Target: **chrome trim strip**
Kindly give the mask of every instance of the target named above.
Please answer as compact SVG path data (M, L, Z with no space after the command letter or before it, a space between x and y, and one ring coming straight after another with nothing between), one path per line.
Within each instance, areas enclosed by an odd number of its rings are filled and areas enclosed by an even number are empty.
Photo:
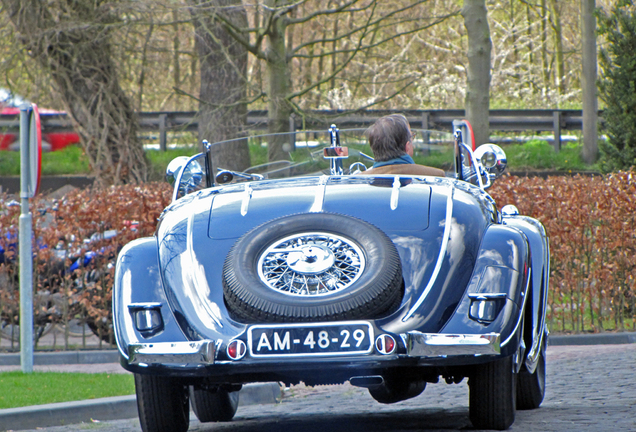
M449 334L423 333L416 331L412 331L400 336L406 342L407 355L413 357L437 357L471 355L496 355L500 354L500 333L491 333L478 335L466 334Z
M509 343L510 341L517 332L520 326L524 316L524 312L526 303L529 296L529 287L531 279L531 273L532 269L530 267L528 270L527 283L523 303L520 309L519 318L515 327L508 337L501 345L502 347Z
M241 205L241 216L245 216L247 214L248 210L249 203L251 199L252 195L252 188L251 188L249 183L245 183L245 189Z
M499 299L503 299L507 297L507 293L470 293L467 295L470 299L477 300L486 300Z
M213 364L216 350L214 341L204 340L205 341L185 342L138 343L136 344L130 344L128 348L129 364L134 365L167 364Z
M419 299L404 317L401 321L406 322L422 304L431 290L441 269L444 257L445 257L450 236L452 220L453 206L453 199L454 189L452 186L448 195L447 200L445 223L442 243L435 267L427 285Z
M128 309L158 309L162 307L162 303L160 302L149 302L145 303L131 303L127 305Z
M319 180L317 187L316 194L314 202L308 212L321 212L323 205L327 182L328 182L329 176L325 175L322 175Z
M398 202L400 190L401 185L399 176L395 176L394 179L392 186L392 189L390 201L390 206L391 210L396 210L398 206Z

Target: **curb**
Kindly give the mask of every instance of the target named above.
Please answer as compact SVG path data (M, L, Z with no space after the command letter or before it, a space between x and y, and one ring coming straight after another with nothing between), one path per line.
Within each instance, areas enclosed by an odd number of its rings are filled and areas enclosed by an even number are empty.
M58 403L0 410L0 430L16 430L33 429L41 427L60 426L85 422L90 423L94 420L104 421L121 419L136 418L138 414L135 395ZM276 383L258 383L245 385L240 391L239 407L243 406L263 404L274 404L282 399L282 388Z
M34 352L33 365L53 365L76 364L90 364L113 363L119 363L120 355L118 350L115 349L111 350L74 351L50 352ZM0 365L7 366L16 366L21 364L20 353L13 353L11 354L0 354Z
M555 346L578 345L602 345L627 344L636 343L636 333L632 332L623 332L619 333L608 333L586 334L549 336L549 345Z

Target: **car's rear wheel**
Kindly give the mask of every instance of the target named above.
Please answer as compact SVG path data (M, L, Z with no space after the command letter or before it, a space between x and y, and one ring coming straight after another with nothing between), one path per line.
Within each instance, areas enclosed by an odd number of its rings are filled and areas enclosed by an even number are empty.
M186 432L189 427L189 408L187 387L183 385L177 380L172 378L159 376L135 374L135 385L138 411L141 427L144 432Z
M394 244L382 231L367 222L344 215L321 213L311 213L288 216L270 221L252 230L239 239L228 254L223 269L224 296L231 316L244 323L326 321L379 318L387 315L399 306L402 295L401 262Z
M517 400L517 408L523 410L535 409L539 407L544 399L545 391L546 370L545 343L541 347L535 371L531 373L526 370L522 370L518 375Z
M469 409L470 419L474 427L478 429L506 430L514 423L516 408L516 386L517 376L513 371L513 357L509 356L486 364L476 366L469 379Z
M239 401L239 391L232 392L219 388L210 390L198 388L190 385L190 400L193 410L200 422L226 422L232 420L237 410Z

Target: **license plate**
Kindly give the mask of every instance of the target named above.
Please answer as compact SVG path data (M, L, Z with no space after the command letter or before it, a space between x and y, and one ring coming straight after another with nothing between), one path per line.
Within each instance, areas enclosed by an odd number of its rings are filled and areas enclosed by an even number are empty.
M367 354L371 352L373 347L373 329L369 322L348 322L342 323L290 324L251 326L248 331L248 345L252 357L268 357L283 356L287 357L324 356L337 356L357 354Z

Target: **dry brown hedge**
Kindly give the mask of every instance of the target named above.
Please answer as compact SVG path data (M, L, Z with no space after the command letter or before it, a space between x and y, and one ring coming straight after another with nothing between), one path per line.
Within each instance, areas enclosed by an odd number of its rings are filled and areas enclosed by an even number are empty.
M506 204L515 204L520 212L538 218L545 226L550 238L551 260L551 272L549 302L549 323L552 331L570 331L574 332L633 329L636 320L635 297L636 262L634 255L636 244L635 218L636 202L636 181L632 172L621 172L605 176L556 176L545 178L504 177L498 180L490 191L500 207Z
M58 323L65 324L72 318L86 324L105 341L112 342L111 294L115 259L119 249L134 238L153 235L160 213L171 201L171 189L166 183L150 183L142 186L122 186L99 189L75 190L59 200L51 200L39 196L32 200L31 205L34 221L35 256L34 265L34 314L36 340L49 325ZM5 195L0 197L0 244L5 250L5 262L0 265L0 315L3 325L18 324L19 300L19 268L15 251L20 211L19 206L7 206L10 198ZM97 252L88 265L72 271L71 266L77 258L84 262L86 252ZM116 229L116 236L109 239L100 239L99 234ZM72 258L59 259L59 254L67 250Z
M568 177L528 178L509 176L499 179L489 191L500 207L506 204L515 204L522 213L538 218L545 226L550 237L551 257L551 271L548 320L552 331L573 332L634 329L636 319L635 248L636 183L632 173L622 172L602 177ZM164 183L149 183L143 186L123 186L71 192L58 201L38 197L30 204L34 215L34 238L39 239L34 269L37 284L35 298L35 315L36 335L52 323L67 323L71 318L87 323L104 341L112 341L111 318L111 296L115 257L119 249L132 239L153 234L159 214L170 201L170 187ZM11 245L17 237L19 206L7 206L9 197L0 194L0 244L5 250L6 263L0 264L0 316L5 324L18 324L19 291L17 258ZM98 252L89 265L70 272L71 260L55 260L55 256L64 250L70 250L72 256L81 258L89 250ZM113 239L92 241L88 246L83 240L109 230L118 230Z

